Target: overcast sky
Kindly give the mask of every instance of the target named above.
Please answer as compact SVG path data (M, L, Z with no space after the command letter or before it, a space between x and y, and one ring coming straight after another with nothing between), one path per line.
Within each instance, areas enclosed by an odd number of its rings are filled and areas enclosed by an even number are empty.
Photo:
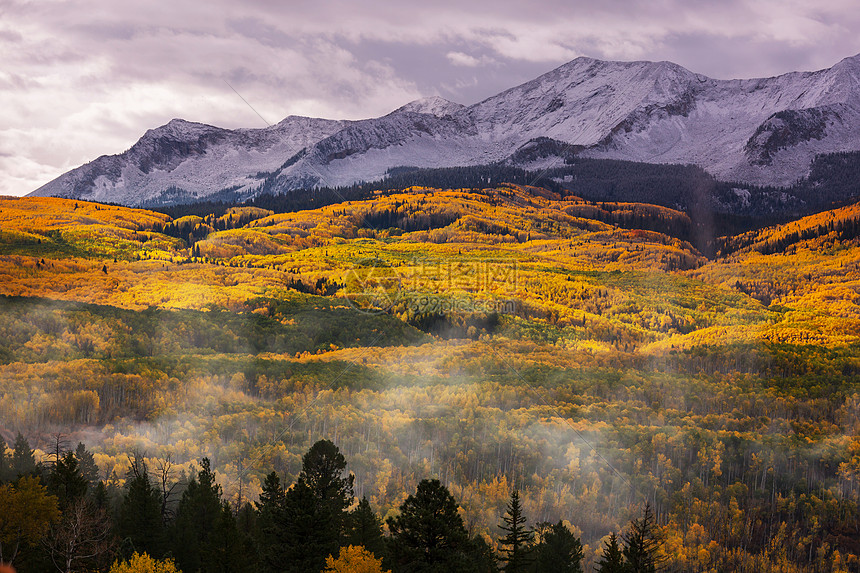
M0 0L0 195L24 195L66 171L102 155L123 152L147 130L177 117L227 127L262 127L292 114L342 119L380 116L420 96L437 95L468 105L537 76L578 56L623 60L669 60L714 78L745 78L824 68L860 51L860 11L855 0L792 1L748 0L538 1L534 3L498 0L395 2L180 0L119 2L115 0Z

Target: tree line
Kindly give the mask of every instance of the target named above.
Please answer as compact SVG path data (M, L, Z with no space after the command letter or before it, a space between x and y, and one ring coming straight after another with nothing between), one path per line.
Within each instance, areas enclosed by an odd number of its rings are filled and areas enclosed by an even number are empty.
M175 476L169 458L150 469L139 453L130 455L130 465L122 487L115 478L100 480L92 455L82 443L70 450L62 434L55 434L54 449L47 461L37 463L26 439L18 433L10 455L0 455L0 563L31 571L135 573L140 572L330 572L434 572L579 573L584 571L582 541L563 521L528 526L516 488L498 525L504 535L494 540L468 532L455 497L438 479L424 479L383 522L365 497L355 498L353 474L346 471L346 458L331 440L318 440L302 458L302 469L295 482L286 488L275 470L266 476L258 501L230 503L224 497L208 458L202 458L197 474ZM655 572L662 562L662 535L647 502L640 517L634 518L622 535L610 534L594 570L605 573Z

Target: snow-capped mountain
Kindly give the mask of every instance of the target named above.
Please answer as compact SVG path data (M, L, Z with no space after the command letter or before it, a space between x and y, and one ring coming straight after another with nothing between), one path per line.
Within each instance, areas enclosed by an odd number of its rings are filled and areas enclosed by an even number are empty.
M418 99L382 117L358 121L336 121L292 116L269 128L232 130L178 120L148 132L130 149L119 155L105 156L67 173L35 191L32 195L54 195L138 205L176 197L182 200L202 199L227 189L249 196L263 189L277 192L317 185L335 186L378 179L396 166L436 167L472 165L502 161L534 169L560 163L558 156L530 152L537 138L550 138L566 154L657 163L697 164L720 179L760 184L787 185L804 176L815 154L860 150L860 54L818 72L795 72L772 78L744 80L715 80L668 62L609 62L581 57L531 81L468 107L437 97Z
M183 201L205 198L219 191L256 185L268 172L278 170L286 160L302 149L346 127L351 122L289 116L277 124L263 129L244 129L232 130L176 119L158 128L149 130L128 150L118 155L104 156L64 174L33 192L33 196L58 196L137 205L154 202L163 195L180 193Z

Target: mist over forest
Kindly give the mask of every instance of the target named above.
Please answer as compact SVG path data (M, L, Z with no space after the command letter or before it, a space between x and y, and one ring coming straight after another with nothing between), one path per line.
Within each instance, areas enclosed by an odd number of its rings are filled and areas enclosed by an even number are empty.
M254 571L381 570L545 571L614 570L854 571L858 566L860 322L855 284L860 262L856 204L720 237L706 249L695 245L696 218L671 206L581 197L564 190L505 183L489 187L355 190L348 200L319 205L274 205L172 207L164 213L56 198L4 199L0 206L0 436L5 444L0 473L0 558L22 571L246 570ZM447 537L428 542L413 532L439 526ZM428 525L430 515L445 515L443 525ZM70 531L87 532L70 546Z

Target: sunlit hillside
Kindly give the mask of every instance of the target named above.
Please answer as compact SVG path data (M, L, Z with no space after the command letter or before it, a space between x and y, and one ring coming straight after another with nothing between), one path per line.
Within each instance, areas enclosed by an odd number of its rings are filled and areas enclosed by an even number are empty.
M52 433L63 433L91 448L101 475L122 486L133 451L154 466L168 457L187 472L208 455L227 499L237 507L258 496L266 474L275 469L289 486L297 477L303 452L321 437L337 442L356 478L356 490L381 517L393 513L422 478L438 477L461 503L468 527L494 546L510 489L520 488L530 522L566 520L582 536L588 565L609 533L620 531L644 500L652 502L666 537L666 557L676 570L746 570L805 571L811 554L831 572L857 566L860 489L860 245L850 229L860 213L857 205L722 241L722 255L710 260L690 245L691 221L683 212L653 205L586 201L527 186L503 185L489 189L412 188L306 211L283 213L244 207L217 214L171 218L161 213L61 199L2 199L0 209L0 434L10 446L19 431L47 457Z
M723 243L727 253L715 261L687 274L692 277L729 287L752 296L778 314L779 318L762 332L762 337L775 342L834 345L856 342L860 333L860 203L820 213L787 224L746 233L737 237L726 238Z

